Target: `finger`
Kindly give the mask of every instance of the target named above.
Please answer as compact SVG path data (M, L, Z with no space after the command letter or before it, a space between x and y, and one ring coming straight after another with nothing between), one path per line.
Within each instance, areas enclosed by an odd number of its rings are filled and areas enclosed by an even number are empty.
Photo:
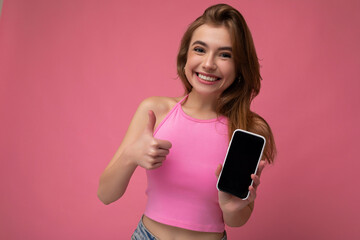
M218 178L220 174L222 169L222 165L220 163L217 167L216 171L215 172L216 177Z
M145 168L149 170L152 169L157 168L163 164L163 161L167 158L165 157L149 157L149 158L144 165L144 169Z
M159 157L155 157L154 160L154 164L157 163L164 162L162 161L166 160L166 156L157 156Z
M154 169L158 168L162 166L162 162L157 162L159 163L153 164L152 169Z
M154 152L156 152L156 157L164 157L168 155L169 154L169 150L165 149L158 149Z
M258 174L259 178L266 164L266 161L265 160L261 160L258 167L256 174L257 176Z
M255 189L260 185L260 179L257 175L253 174L251 174L251 178L253 181L253 185Z
M147 126L145 130L148 133L152 135L153 135L155 123L156 123L156 117L153 111L151 110L148 111L148 116L149 118Z
M150 148L147 153L147 155L153 158L158 157L164 157L168 155L169 154L169 150L156 148Z
M147 167L145 167L145 169L150 170L152 170L160 167L161 165L162 167L162 162L160 162L156 163L147 165Z
M159 156L161 157L157 157L153 158L153 162L152 163L153 166L159 166L159 165L161 166L166 159L166 157L164 156Z
M156 139L157 141L157 148L163 149L167 149L166 150L171 148L172 146L171 142L166 140Z
M248 200L251 202L255 200L256 196L256 190L253 186L249 186L248 191L249 189L250 193Z

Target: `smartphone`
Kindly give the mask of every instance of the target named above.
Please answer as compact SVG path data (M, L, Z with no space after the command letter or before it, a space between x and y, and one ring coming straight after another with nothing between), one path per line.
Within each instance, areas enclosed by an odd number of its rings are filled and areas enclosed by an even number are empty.
M262 156L266 141L264 137L260 135L240 129L236 129L233 133L232 137L230 141L226 156L224 161L222 170L219 176L217 184L217 189L220 191L226 192L245 200L247 199L250 193L248 187L254 183L251 178L251 174L255 174Z

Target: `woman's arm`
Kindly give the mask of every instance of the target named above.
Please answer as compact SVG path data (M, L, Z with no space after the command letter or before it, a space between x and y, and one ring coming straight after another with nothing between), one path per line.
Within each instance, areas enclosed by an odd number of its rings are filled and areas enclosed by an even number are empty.
M249 196L245 201L237 197L227 193L219 191L219 203L222 210L225 224L231 227L239 227L243 225L247 222L251 215L254 207L254 201L256 197L256 190L260 182L260 176L262 171L265 166L265 162L266 161L262 160L259 165L258 170L256 175L252 173L251 177L253 180L253 186L249 186L249 190L250 192ZM221 171L221 166L220 164L216 172L216 174L218 177Z
M230 210L227 211L225 208L223 211L223 215L225 224L231 227L239 227L244 225L249 219L252 213L254 206L254 201L243 208L239 210L238 209Z
M120 146L112 159L101 175L97 194L100 200L105 204L109 204L122 197L135 170L139 166L148 169L154 169L161 166L162 162L166 157L172 144L168 141L155 139L153 136L153 131L156 124L156 117L153 111L157 112L161 111L159 102L159 98L147 98L139 106L131 122L127 132Z

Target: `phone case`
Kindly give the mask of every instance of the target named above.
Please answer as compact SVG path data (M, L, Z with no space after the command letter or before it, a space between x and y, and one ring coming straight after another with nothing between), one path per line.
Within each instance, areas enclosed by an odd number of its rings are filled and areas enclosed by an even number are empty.
M266 139L263 136L247 131L240 129L236 129L233 133L232 137L229 144L225 158L223 163L223 167L218 179L217 184L217 189L220 191L228 192L221 189L219 187L219 183L222 176L223 171L226 164L226 160L228 159L228 155L232 145L235 134L239 131L254 136L261 138L263 141L263 142L259 158L257 161L255 169L252 174L256 174L258 168L263 152L266 143ZM245 198L240 197L232 193L229 193L236 196L244 200L246 200L249 196L250 192L248 190ZM252 187L253 183L253 180L251 180L251 184L249 186L251 185Z

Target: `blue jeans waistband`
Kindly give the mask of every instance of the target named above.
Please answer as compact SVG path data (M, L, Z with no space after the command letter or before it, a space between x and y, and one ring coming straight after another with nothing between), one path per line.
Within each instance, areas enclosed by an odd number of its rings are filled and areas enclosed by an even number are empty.
M141 219L138 224L138 225L133 234L131 238L131 240L158 240L158 238L157 238L147 229L143 223L142 217ZM227 236L225 231L224 233L224 237L220 240L227 240Z

